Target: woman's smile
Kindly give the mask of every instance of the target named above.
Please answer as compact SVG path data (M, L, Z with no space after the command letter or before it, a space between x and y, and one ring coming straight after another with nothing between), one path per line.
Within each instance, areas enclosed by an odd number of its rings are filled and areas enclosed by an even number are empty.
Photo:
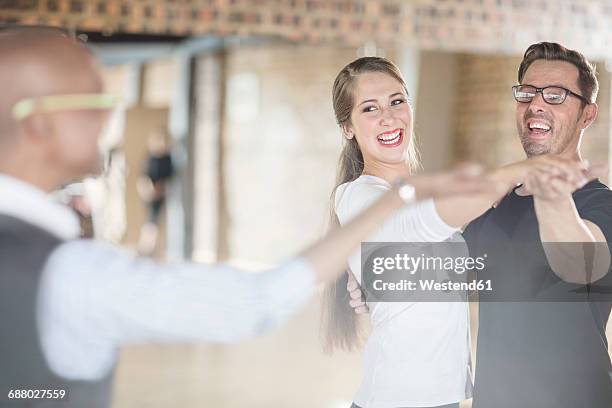
M399 128L394 130L382 133L377 136L377 139L381 145L387 148L397 147L402 144L404 131Z

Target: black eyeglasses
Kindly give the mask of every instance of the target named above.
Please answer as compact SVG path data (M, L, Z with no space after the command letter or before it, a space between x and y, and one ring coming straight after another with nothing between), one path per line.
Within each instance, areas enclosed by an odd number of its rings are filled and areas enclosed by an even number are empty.
M575 93L565 88L557 86L550 86L539 88L529 85L516 85L512 87L515 100L521 103L527 103L531 102L537 93L541 93L545 102L552 105L558 105L563 103L568 95L571 95L579 99L588 105L591 102L583 96Z

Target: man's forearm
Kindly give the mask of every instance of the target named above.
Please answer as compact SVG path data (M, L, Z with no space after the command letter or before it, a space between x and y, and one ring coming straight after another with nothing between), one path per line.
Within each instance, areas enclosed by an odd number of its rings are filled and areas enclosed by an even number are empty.
M572 197L568 196L560 200L553 201L543 200L534 197L534 205L539 227L540 236L549 265L558 276L565 281L576 283L590 283L601 278L607 273L610 262L610 254L602 234L594 234L585 220L581 219Z
M594 235L589 229L584 220L580 218L573 199L571 195L561 200L555 201L542 200L534 196L534 206L538 222L540 234L542 242L596 242Z

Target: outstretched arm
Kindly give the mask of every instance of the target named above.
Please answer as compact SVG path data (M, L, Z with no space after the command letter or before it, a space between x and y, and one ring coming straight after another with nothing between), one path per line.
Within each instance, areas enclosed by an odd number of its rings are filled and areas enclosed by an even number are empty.
M563 159L550 155L542 155L507 165L491 171L487 174L498 186L504 186L501 190L490 190L468 195L459 195L447 198L434 199L439 216L450 226L461 227L478 217L503 197L506 193L519 184L524 183L531 172L538 171L549 171L564 178L572 180L581 177L582 167L578 162Z
M304 251L301 255L312 267L319 281L333 280L345 269L346 261L362 241L372 234L393 212L407 205L398 194L398 187L394 186L365 210L342 226L329 233L325 238ZM500 195L499 184L487 178L479 177L480 170L473 167L467 167L462 170L431 175L421 175L407 177L406 182L415 188L415 201L431 198L447 197L459 194L473 194L491 190Z
M71 379L97 379L113 364L117 345L127 343L200 341L235 342L269 331L285 321L308 301L318 282L335 279L344 269L346 260L364 239L395 210L406 205L395 187L360 215L343 227L333 231L320 241L280 266L261 273L250 273L225 265L212 266L191 264L165 265L138 258L113 246L92 241L65 243L52 254L43 273L39 306L43 349L50 365L56 373ZM473 172L461 171L411 177L406 181L415 187L415 200L465 192L474 192L496 187Z

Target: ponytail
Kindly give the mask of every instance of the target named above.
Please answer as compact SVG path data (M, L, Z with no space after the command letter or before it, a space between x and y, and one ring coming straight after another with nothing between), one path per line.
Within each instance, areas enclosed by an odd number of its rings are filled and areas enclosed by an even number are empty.
M322 337L323 347L326 352L330 353L337 349L350 351L359 346L360 338L360 330L358 317L349 304L350 300L347 285L350 271L348 270L335 281L326 285L323 294L322 317ZM353 181L359 177L363 170L363 157L355 138L345 141L341 154L338 168L336 184L330 200L330 228L336 228L340 226L335 210L335 198L337 187L342 184Z

